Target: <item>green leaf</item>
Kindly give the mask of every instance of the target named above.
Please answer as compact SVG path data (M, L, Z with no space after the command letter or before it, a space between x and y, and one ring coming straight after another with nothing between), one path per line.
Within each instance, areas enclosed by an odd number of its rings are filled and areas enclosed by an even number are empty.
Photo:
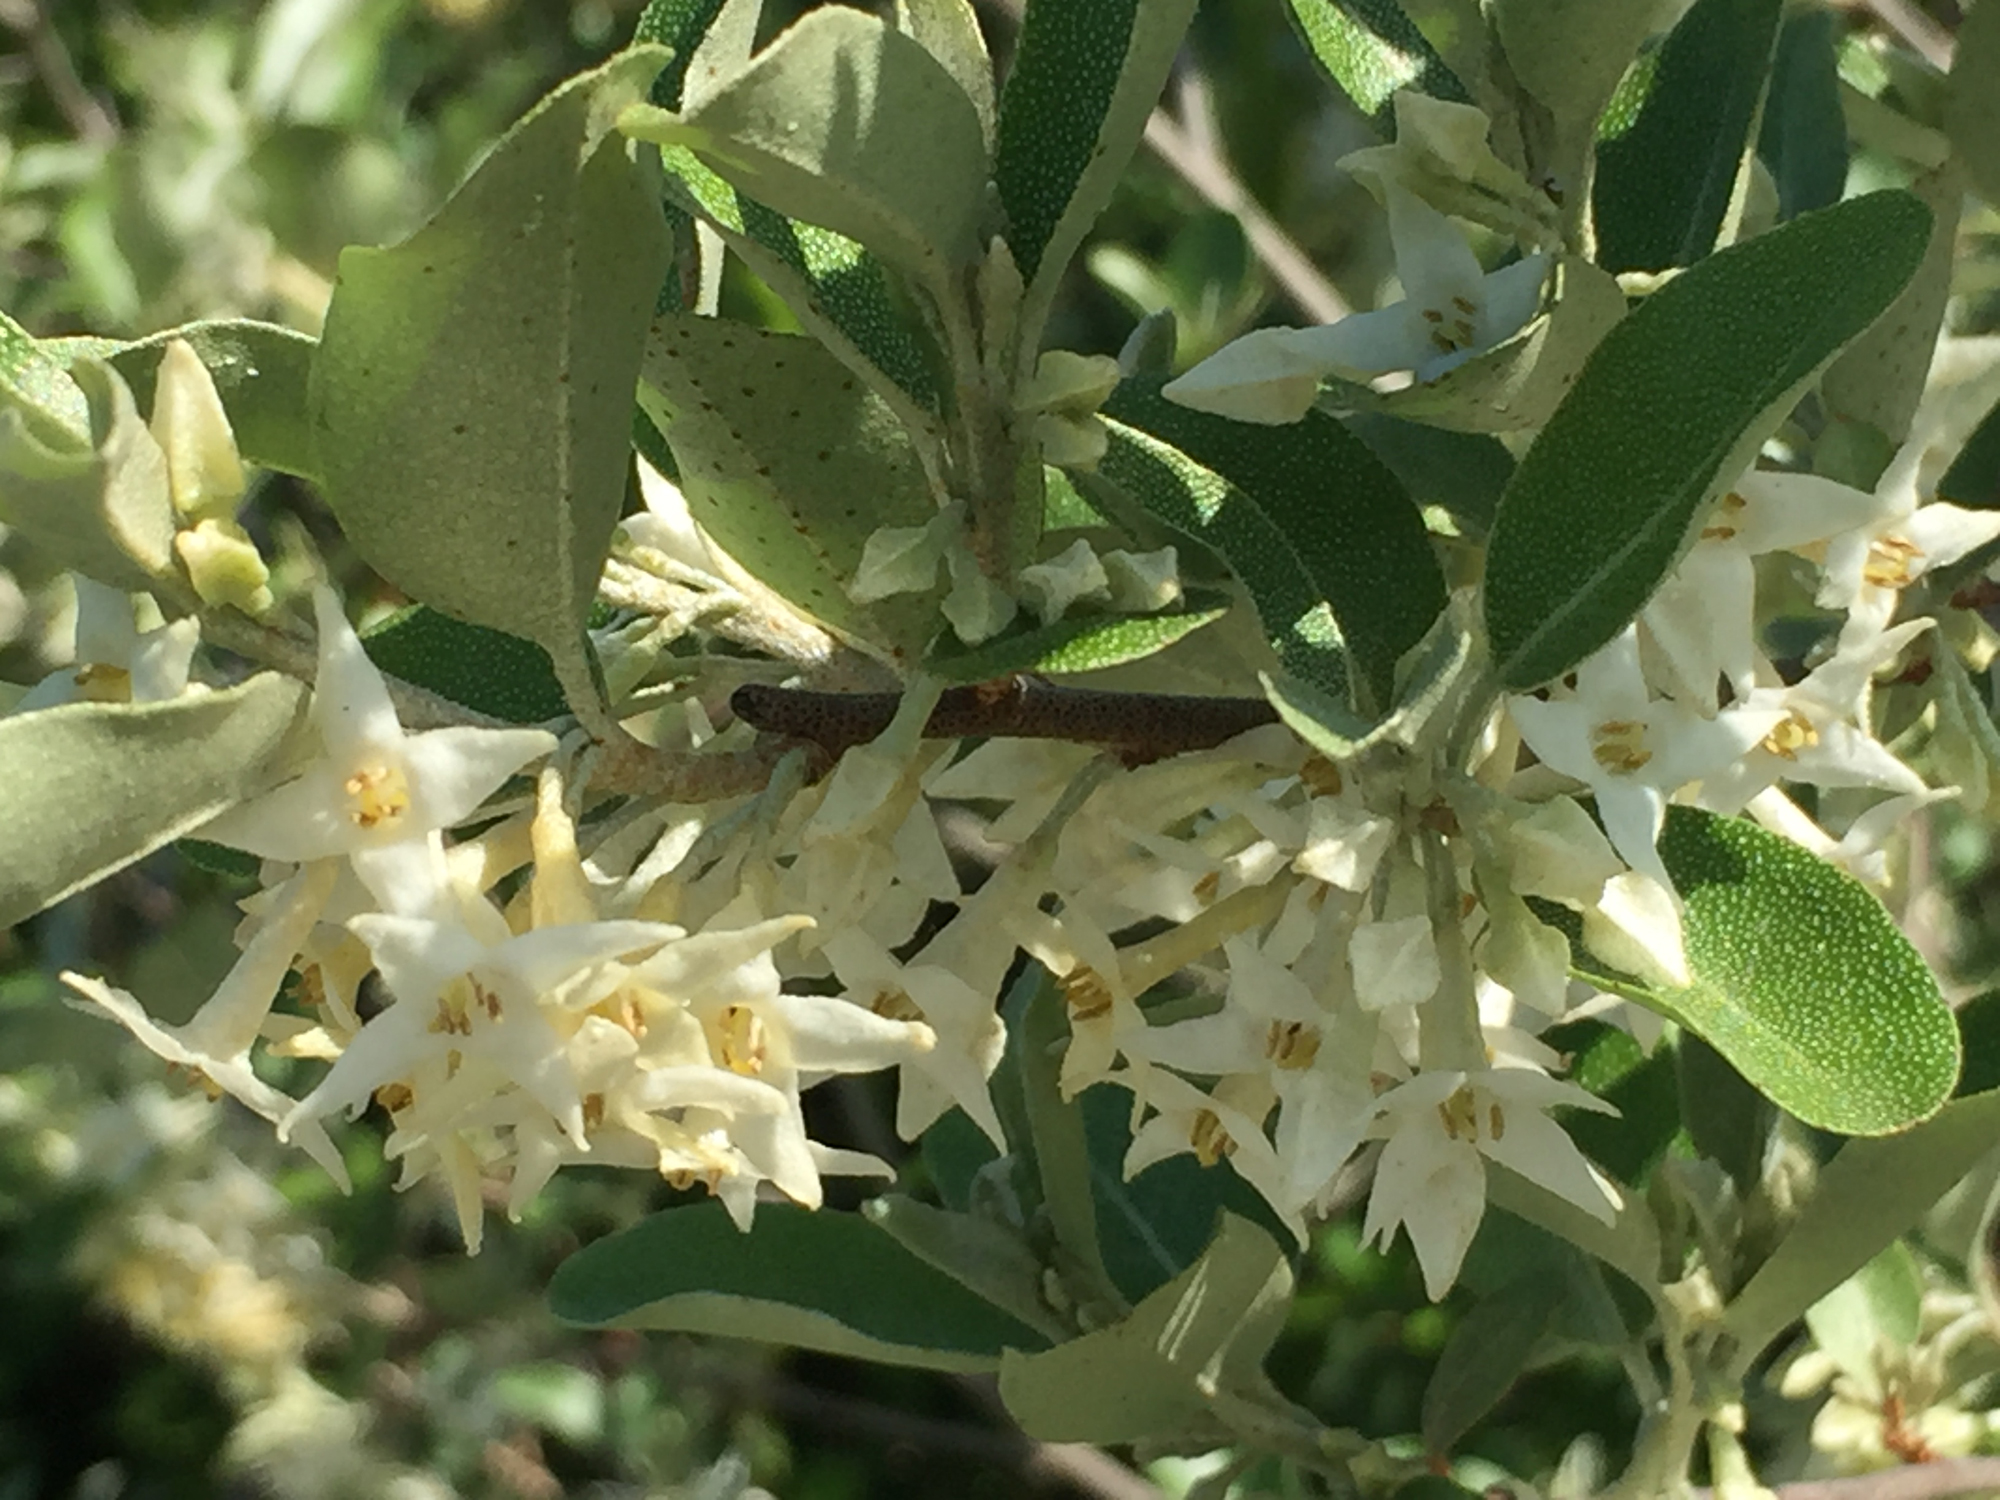
M1610 969L1573 944L1578 974L1660 1012L1702 1038L1769 1099L1811 1125L1845 1134L1872 1135L1901 1130L1935 1112L1951 1093L1961 1063L1956 1025L1927 966L1872 894L1845 872L1751 822L1678 806L1669 808L1658 849L1685 902L1684 943L1694 983L1683 989L1655 989Z
M77 447L64 428L19 405L0 409L0 520L29 536L55 560L107 585L132 591L149 590L179 576L173 548L175 519L169 494L165 457L137 412L130 389L111 367L86 359L64 376L85 400L87 431Z
M1653 0L1492 0L1487 8L1510 70L1524 88L1547 106L1559 131L1566 133L1593 126L1654 26L1662 8Z
M642 94L666 55L654 47L627 53L562 85L510 131L433 219L398 248L346 250L309 387L326 494L349 539L376 570L413 598L472 623L525 635L548 651L573 702L594 696L582 629L625 493L632 402L646 326L671 250L655 192L609 129L619 105Z
M227 413L242 457L250 463L311 479L318 478L308 406L308 384L316 339L281 326L243 319L220 319L187 324L131 342L82 337L49 341L44 347L66 364L81 358L101 359L113 366L128 383L137 406L150 411L160 356L166 344L180 338L187 341L209 371Z
M1865 423L1881 433L1893 447L1907 439L1925 390L1951 292L1961 211L1966 192L1965 173L1956 161L1917 176L1909 188L1932 212L1933 220L1928 249L1908 286L1872 326L1852 342L1826 370L1820 395L1829 415L1847 423Z
M1900 1135L1848 1142L1819 1173L1814 1194L1769 1259L1757 1270L1726 1309L1721 1327L1736 1343L1729 1376L1737 1379L1796 1318L1859 1270L1925 1215L1943 1194L1989 1152L2000 1133L2000 1092L1988 1092L1950 1102L1935 1116Z
M1447 1454L1518 1382L1549 1333L1569 1288L1546 1265L1481 1298L1459 1322L1440 1353L1423 1396L1421 1430L1426 1453Z
M1883 1356L1909 1349L1920 1333L1924 1279L1913 1254L1904 1244L1896 1241L1805 1311L1805 1320L1817 1344L1850 1377L1873 1384L1879 1377Z
M1029 1435L1043 1441L1136 1442L1167 1435L1188 1440L1216 1426L1200 1382L1207 1380L1233 1394L1261 1383L1261 1362L1282 1326L1292 1287L1291 1271L1275 1239L1248 1221L1225 1214L1212 1245L1198 1263L1146 1298L1125 1320L1037 1354L1008 1349L1000 1364L1000 1392L1009 1411Z
M1469 535L1479 539L1489 530L1499 499L1515 468L1515 458L1502 442L1490 435L1459 432L1375 412L1355 412L1342 417L1343 424L1393 472L1418 505L1443 509Z
M1031 354L1056 284L1123 175L1161 93L1197 0L1029 0L1010 71L1000 98L992 174L1006 221L1005 240L1027 287L1021 321L1022 339Z
M1931 215L1909 194L1883 191L1815 213L1709 257L1657 291L1604 338L1571 392L1522 460L1502 500L1488 550L1483 607L1496 667L1503 686L1524 691L1563 673L1614 637L1640 608L1677 559L1704 504L1736 479L1805 381L1888 306L1911 277L1928 241Z
M382 670L464 706L518 724L539 724L568 712L547 653L533 642L493 629L463 623L428 607L412 606L385 619L362 638L367 654Z
M1745 159L1778 32L1782 0L1697 0L1662 44L1652 66L1650 87L1634 119L1616 134L1599 141L1592 195L1599 265L1614 272L1663 270L1692 264L1713 249L1724 223Z
M68 362L57 357L5 313L0 310L0 411L17 410L38 444L61 452L85 445L90 439L91 417L84 395L65 371Z
M969 0L896 0L895 16L898 29L918 40L958 83L974 105L989 151L995 135L996 100L993 67L975 9Z
M1683 1127L1674 1047L1658 1045L1648 1054L1628 1032L1595 1020L1566 1023L1543 1034L1547 1044L1571 1059L1568 1078L1619 1110L1615 1117L1585 1110L1563 1110L1560 1121L1581 1150L1620 1182L1643 1185Z
M2000 203L2000 91L1994 88L1994 79L2000 76L2000 6L1973 6L1957 28L1954 59L1943 106L1943 123L1956 155L1968 171L1976 189L1989 204Z
M922 431L937 402L936 384L923 351L897 307L882 264L855 241L818 226L800 224L740 193L683 147L661 148L669 201L708 220L729 247L783 300L807 331L897 407L907 425Z
M1805 8L1787 17L1781 29L1766 99L1757 149L1777 186L1780 221L1839 202L1844 190L1849 158L1846 124L1841 108L1836 39L1839 20L1831 11Z
M1937 498L1958 506L1975 509L2000 509L2000 403L1996 403L1979 421L1938 483Z
M1661 1283L1659 1228L1643 1198L1628 1192L1611 1225L1606 1225L1568 1200L1496 1163L1487 1167L1488 1204L1519 1217L1591 1255L1620 1273L1650 1297L1657 1296Z
M948 683L971 684L1022 672L1057 675L1094 671L1146 658L1160 652L1196 630L1221 618L1228 610L1224 605L1145 614L1073 617L994 638L977 647L932 655L925 660L924 670Z
M667 109L679 108L685 80L694 53L723 7L723 0L649 0L633 30L633 45L655 44L671 49L671 53L650 85L649 97L653 103Z
M669 1209L584 1247L560 1265L549 1285L550 1309L571 1325L669 1330L744 1338L887 1363L966 1372L991 1371L1007 1349L1046 1349L1048 1340L937 1270L860 1215L811 1211L786 1203L760 1204L750 1233L739 1232L719 1203Z
M1745 1202L1761 1182L1765 1151L1775 1119L1775 1108L1715 1049L1696 1035L1686 1034L1675 1049L1682 1117L1697 1151L1726 1169Z
M1349 663L1332 608L1291 539L1241 490L1172 445L1107 417L1108 449L1094 474L1077 476L1088 493L1116 509L1119 499L1217 551L1249 589L1268 640L1286 668L1340 704L1350 702Z
M1958 1097L2000 1088L2000 990L1987 990L1960 1005L1956 1011L1964 1056L1964 1063L1956 1092Z
M1409 89L1454 102L1473 103L1465 87L1396 0L1288 0L1289 13L1308 49L1352 101L1382 130L1393 125L1392 102L1395 91Z
M291 679L263 672L236 687L149 704L69 704L0 719L0 761L9 771L0 782L0 826L7 828L6 853L0 864L0 928L17 922L198 828L224 810L275 785L290 769L288 738L299 717L306 690Z
M1382 393L1354 383L1328 382L1339 403L1354 411L1375 412L1468 433L1509 433L1540 427L1566 397L1585 364L1613 326L1625 316L1625 300L1613 276L1577 257L1565 257L1558 268L1554 304L1506 341L1476 355L1433 380Z
M1069 1333L1043 1299L1043 1267L1018 1231L977 1215L938 1208L901 1195L891 1195L863 1205L866 1217L922 1261L948 1275L971 1292L1044 1335L1049 1343L1061 1342Z
M1105 403L1103 412L1167 442L1235 485L1282 534L1310 573L1377 705L1390 703L1397 662L1427 633L1445 605L1443 577L1420 513L1394 474L1332 416L1313 410L1300 422L1280 427L1256 426L1202 413L1164 399L1157 380L1124 380Z
M977 113L964 91L919 43L862 11L832 5L810 12L780 35L739 74L691 98L681 114L638 103L621 114L618 127L636 138L695 151L726 180L781 213L835 230L923 280L937 296L952 296L956 272L976 259L986 171L985 145Z
M937 512L907 432L887 407L815 341L688 314L668 314L654 321L646 347L639 403L673 448L692 515L730 556L791 604L843 636L886 655L911 659L935 624L935 604L926 596L899 596L868 605L855 604L846 594L870 534L880 526L916 527L928 523Z

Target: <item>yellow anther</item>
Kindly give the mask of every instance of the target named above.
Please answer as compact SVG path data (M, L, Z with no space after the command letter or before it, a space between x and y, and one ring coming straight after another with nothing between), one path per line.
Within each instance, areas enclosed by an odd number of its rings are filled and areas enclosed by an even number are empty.
M374 1092L374 1100L386 1111L392 1114L398 1113L410 1107L415 1101L414 1090L405 1083L393 1082L378 1087Z
M382 762L356 768L345 781L343 788L350 800L349 818L358 827L372 830L380 825L399 821L409 810L409 790L407 780L400 766Z
M1300 779L1314 796L1337 796L1344 788L1344 779L1337 765L1326 757L1316 754L1309 756L1299 771Z
M1218 894L1220 883L1220 871L1212 870L1202 875L1195 883L1191 892L1204 907L1212 904Z
M594 1092L584 1096L582 1103L582 1116L586 1131L596 1130L602 1127L604 1121L606 1104L604 1095L600 1092Z
M1798 752L1819 744L1819 734L1811 722L1795 711L1779 722L1762 741L1762 748L1786 760L1795 760Z
M895 1021L923 1021L924 1012L905 991L895 988L884 988L876 994L869 1007L874 1014Z
M1908 585L1916 574L1913 566L1923 555L1920 549L1908 539L1898 536L1880 536L1871 543L1867 560L1863 565L1862 576L1865 582L1875 587L1900 589Z
M1606 720L1592 730L1593 757L1603 769L1621 774L1629 774L1643 768L1652 758L1652 752L1644 747L1645 726L1642 721L1620 720Z
M768 1033L760 1017L747 1005L730 1005L721 1012L717 1024L720 1035L720 1055L722 1064L732 1072L753 1077L761 1074L768 1057Z
M1300 1071L1312 1066L1320 1046L1321 1038L1318 1029L1304 1023L1273 1020L1269 1025L1266 1043L1267 1056L1278 1069Z
M1236 1143L1224 1127L1218 1115L1211 1109L1202 1109L1196 1113L1189 1129L1189 1140L1198 1162L1205 1167L1213 1166L1236 1151Z
M101 663L91 663L82 666L75 672L73 680L83 698L93 702L129 702L131 698L131 674L125 669Z
M1096 1019L1108 1013L1114 1004L1114 993L1106 980L1086 965L1078 965L1058 981L1074 1021L1084 1021Z

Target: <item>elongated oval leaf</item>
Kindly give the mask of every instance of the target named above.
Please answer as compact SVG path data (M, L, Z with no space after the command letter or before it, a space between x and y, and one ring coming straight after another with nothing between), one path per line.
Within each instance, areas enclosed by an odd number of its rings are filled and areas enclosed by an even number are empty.
M288 678L265 672L234 688L144 705L79 703L0 718L0 826L7 830L0 857L0 928L16 922L203 825L223 810L274 786L290 768L288 740L305 698L305 688Z
M1094 475L1080 476L1087 492L1115 507L1118 498L1218 551L1249 589L1267 638L1285 667L1342 704L1351 700L1348 659L1331 606L1294 542L1241 490L1172 445L1113 419L1105 418L1110 444Z
M1600 265L1612 271L1659 270L1691 264L1714 248L1744 162L1775 43L1782 0L1698 0L1662 44L1651 71L1651 86L1635 116L1612 137L1599 140L1592 196Z
M1288 10L1309 51L1362 112L1384 130L1392 125L1392 96L1400 89L1411 89L1453 102L1472 103L1467 90L1396 0L1288 0Z
M1157 613L1069 618L990 640L977 648L932 655L925 662L925 671L949 683L977 683L1019 672L1058 675L1096 671L1152 656L1227 613L1225 605Z
M1122 382L1105 404L1106 413L1165 440L1244 491L1296 551L1325 599L1379 706L1389 705L1397 662L1423 637L1445 605L1444 580L1421 515L1400 482L1361 440L1324 412L1310 411L1302 421L1281 427L1255 426L1199 412L1164 399L1158 378Z
M1995 74L2000 74L2000 9L1975 7L1958 27L1955 52L1942 119L1956 154L1968 170L1976 187L1989 203L2000 202L2000 91L1994 87Z
M680 115L649 104L633 105L619 119L620 128L637 138L695 150L729 181L777 211L844 234L949 296L954 272L974 260L985 193L986 151L978 115L963 89L919 43L864 12L836 5L814 10L779 36L736 77L694 97Z
M666 57L662 48L629 52L561 86L509 132L438 214L400 247L345 251L309 389L326 494L349 539L372 566L414 598L468 621L528 636L547 650L574 701L590 689L581 631L625 493L632 403L646 326L671 249L656 194L609 127L618 107L641 96Z
M723 0L648 0L633 30L633 45L653 44L671 49L671 54L653 80L648 94L653 103L674 110L680 105L686 78L694 53L723 7Z
M1930 215L1909 193L1875 193L1796 220L1765 235L1713 255L1660 289L1609 333L1516 471L1499 507L1488 553L1483 612L1502 685L1524 691L1564 672L1611 639L1633 617L1676 560L1702 504L1738 476L1796 389L1888 306L1907 283L1929 241Z
M531 641L490 628L467 624L424 606L413 606L379 623L362 638L368 657L384 671L462 705L519 724L535 724L561 716L567 709L547 653Z
M1029 0L1012 67L999 101L993 176L1007 221L1005 241L1028 287L1021 334L1031 350L1058 279L1123 176L1195 9L1196 0Z
M725 1335L891 1363L957 1371L991 1371L1007 1349L1046 1349L1049 1341L903 1247L884 1231L860 1215L810 1211L788 1204L761 1204L750 1233L739 1232L719 1204L667 1210L585 1247L561 1264L549 1286L550 1305L558 1318L581 1326L659 1329Z
M1877 900L1847 873L1748 821L1672 806L1658 848L1685 901L1684 938L1693 984L1683 989L1650 988L1603 967L1579 948L1575 962L1580 975L1673 1018L1702 1038L1767 1097L1809 1124L1846 1134L1873 1135L1902 1130L1932 1114L1949 1098L1960 1066L1959 1032L1932 974Z
M2000 1090L1954 1100L1931 1119L1902 1134L1881 1139L1850 1141L1819 1173L1814 1194L1775 1251L1742 1288L1724 1313L1723 1329L1736 1343L1730 1374L1738 1378L1795 1319L1864 1266L1933 1207L1939 1198L1991 1151L2000 1130Z
M883 403L814 341L687 314L669 314L653 322L646 349L640 402L673 449L692 515L745 569L798 608L853 641L889 655L912 655L935 623L934 601L922 596L896 596L867 606L854 603L847 594L869 535L880 526L922 527L936 512L906 431Z
M1781 221L1840 201L1849 160L1846 124L1841 109L1837 51L1838 18L1830 11L1801 10L1786 18L1778 40L1757 148L1777 187Z

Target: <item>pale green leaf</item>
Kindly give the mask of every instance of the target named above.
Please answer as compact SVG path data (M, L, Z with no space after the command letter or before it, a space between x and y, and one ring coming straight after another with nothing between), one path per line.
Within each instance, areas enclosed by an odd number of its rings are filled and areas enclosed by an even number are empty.
M1954 59L1943 109L1943 123L1956 155L1971 176L1974 186L1989 204L2000 204L2000 90L1994 83L2000 76L2000 6L1981 4L1973 7L1957 27Z
M963 89L919 43L858 10L836 5L812 11L779 36L738 75L691 99L680 115L643 103L624 111L619 127L639 139L692 149L738 188L781 213L839 232L922 279L938 295L952 296L956 273L975 259L985 195L986 152L978 115Z
M84 359L65 377L86 400L88 434L82 446L70 447L71 438L57 425L35 421L26 407L0 408L0 520L33 538L54 559L108 585L134 591L150 589L177 575L173 549L175 521L169 494L165 458L136 409L130 389L110 366Z
M868 1202L862 1209L866 1217L914 1255L1055 1343L1069 1334L1043 1298L1043 1267L1020 1233L981 1216L938 1208L897 1193Z
M1545 105L1562 128L1594 124L1647 37L1676 14L1672 0L1504 0L1491 0L1488 10L1511 71L1525 89Z
M83 393L66 374L66 361L58 358L10 317L0 310L0 410L20 409L24 423L38 444L61 452L87 444L92 420Z
M937 513L906 431L885 405L816 342L689 314L671 314L654 321L646 347L640 403L673 449L692 515L746 570L803 612L850 640L911 661L936 621L935 599L901 595L863 606L847 596L868 536L880 526L921 527Z
M1899 1135L1848 1142L1819 1173L1813 1194L1777 1248L1730 1302L1721 1326L1736 1343L1729 1376L1737 1379L1794 1320L1868 1263L1924 1216L1947 1190L1987 1155L2000 1135L2000 1090L1955 1099L1932 1118Z
M1879 1385L1884 1355L1892 1358L1911 1347L1920 1334L1924 1275L1906 1244L1893 1242L1865 1265L1805 1311L1805 1320L1819 1348L1834 1358L1843 1373L1867 1385Z
M1627 1192L1610 1225L1549 1190L1497 1164L1487 1164L1487 1187L1489 1203L1532 1223L1602 1261L1647 1294L1655 1297L1661 1284L1659 1228L1643 1197Z
M1904 1129L1934 1113L1950 1095L1960 1067L1959 1033L1931 972L1875 897L1851 875L1750 821L1670 806L1658 850L1685 903L1684 934L1692 985L1677 990L1652 987L1610 969L1573 944L1578 974L1670 1017L1701 1037L1772 1101L1811 1125L1847 1134L1875 1135Z
M1609 641L1637 612L1680 555L1704 503L1737 478L1806 380L1888 306L1906 285L1928 242L1931 215L1910 194L1884 191L1802 217L1753 240L1716 253L1662 287L1607 334L1568 396L1523 458L1502 500L1488 549L1483 607L1496 668L1504 686L1523 691L1557 676Z
M751 1232L740 1233L718 1203L667 1210L586 1246L563 1262L549 1285L550 1308L565 1322L582 1326L656 1329L744 1338L887 1363L963 1372L991 1371L1007 1349L1044 1349L1050 1341L920 1258L861 1215L806 1210L784 1202L759 1205Z
M509 132L433 220L395 249L345 251L309 391L326 494L348 538L375 569L412 597L460 618L531 638L549 652L573 703L591 693L582 628L625 493L632 405L645 330L671 249L656 194L610 127L619 107L641 96L666 54L651 47L624 54L562 85Z
M959 84L975 107L989 151L994 137L996 108L994 72L975 10L969 0L896 0L896 22L900 30L918 40Z
M0 928L19 921L198 828L226 809L275 785L291 768L288 737L299 717L306 690L292 679L264 672L235 687L149 704L76 703L0 718L0 761L9 771L0 782L0 826L7 830L4 856L0 856Z
M248 463L312 479L318 478L307 401L309 375L317 340L282 326L243 319L218 319L182 325L132 342L80 337L48 341L45 347L66 364L83 357L107 361L125 378L140 409L150 410L159 359L166 344L177 339L187 341L210 373L230 421L239 451Z
M1166 1437L1185 1439L1210 1431L1215 1421L1199 1383L1206 1379L1235 1394L1255 1387L1262 1361L1280 1328L1289 1302L1293 1276L1278 1243L1261 1228L1226 1212L1214 1241L1199 1262L1146 1298L1126 1319L1035 1355L1010 1348L1001 1358L1000 1391L1007 1408L1027 1433L1041 1441L1119 1443Z

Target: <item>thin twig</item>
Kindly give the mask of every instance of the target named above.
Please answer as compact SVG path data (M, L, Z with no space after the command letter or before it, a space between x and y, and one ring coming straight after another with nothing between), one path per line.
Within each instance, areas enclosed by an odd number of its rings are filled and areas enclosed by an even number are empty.
M107 109L83 84L66 47L39 0L0 0L0 22L21 37L32 66L59 112L79 139L94 145L108 145L119 136L119 125Z
M1821 1480L1800 1480L1774 1486L1778 1500L1936 1500L1983 1491L2000 1491L2000 1457L1973 1457L1932 1461L1871 1473ZM1696 1500L1712 1500L1711 1490L1695 1490Z
M1237 217L1253 254L1298 310L1317 323L1335 322L1353 309L1305 253L1252 196L1230 166L1220 148L1205 85L1195 73L1184 77L1177 92L1183 119L1178 123L1162 109L1155 109L1147 121L1143 139L1156 155L1212 207Z

